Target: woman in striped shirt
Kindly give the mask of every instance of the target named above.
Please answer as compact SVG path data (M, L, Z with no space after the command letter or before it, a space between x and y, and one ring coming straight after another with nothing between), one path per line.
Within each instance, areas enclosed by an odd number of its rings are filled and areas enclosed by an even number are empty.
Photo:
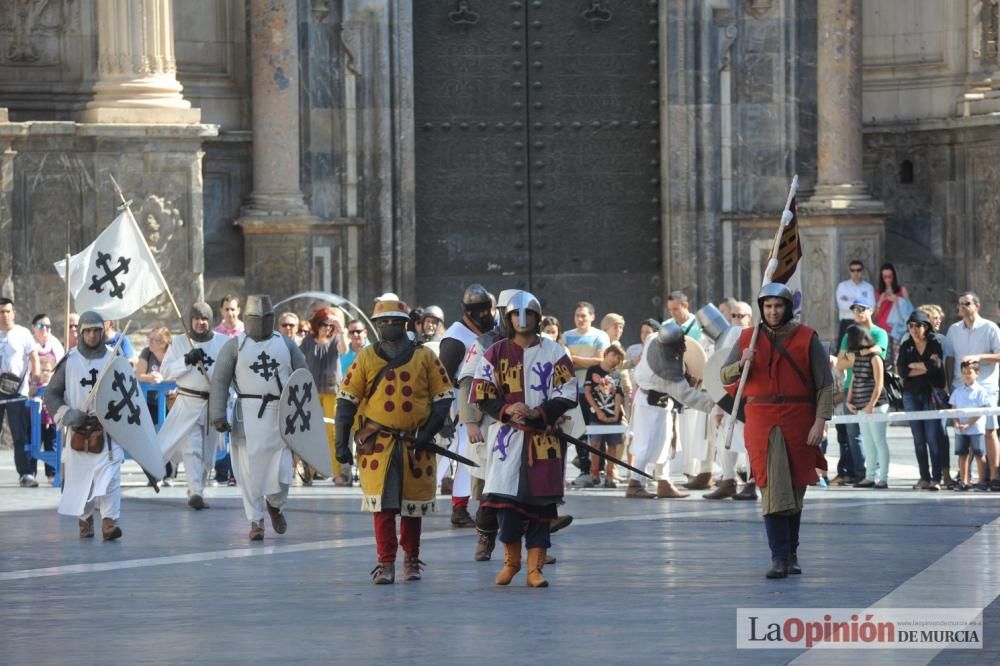
M884 362L879 354L861 355L859 351L872 347L875 343L866 329L855 324L848 327L846 335L848 356L853 362L853 379L848 391L846 403L849 413L881 414L888 412L889 406L884 390ZM888 488L889 452L887 441L887 422L863 420L860 425L866 464L866 478L854 484L854 487L883 489Z

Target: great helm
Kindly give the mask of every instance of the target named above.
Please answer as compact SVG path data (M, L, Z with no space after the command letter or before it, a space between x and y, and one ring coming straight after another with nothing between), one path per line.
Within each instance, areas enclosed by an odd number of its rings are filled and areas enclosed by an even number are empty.
M468 286L463 294L462 303L465 308L487 305L492 306L492 297L485 287L477 283L473 283Z
M682 328L675 323L671 322L662 326L647 344L645 354L647 363L654 374L669 381L678 381L684 378L684 368L685 336Z
M254 340L260 341L270 337L274 331L275 315L270 296L265 294L247 296L245 307L243 311L245 322L245 333Z
M399 299L398 295L391 293L385 293L376 300L371 317L372 320L394 318L409 319L410 313L409 309L405 303Z
M785 284L772 282L762 287L759 293L757 300L758 308L762 314L764 310L763 303L767 298L782 298L786 303L786 307L784 316L780 324L785 324L793 318L794 314L793 310L794 306L793 296L791 292Z
M704 333L715 343L731 325L727 319L715 305L709 303L698 310L695 314L695 316Z

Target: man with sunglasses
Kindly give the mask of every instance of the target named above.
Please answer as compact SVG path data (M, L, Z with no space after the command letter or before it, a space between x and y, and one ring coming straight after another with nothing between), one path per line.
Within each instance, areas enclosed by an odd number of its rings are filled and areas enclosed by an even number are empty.
M367 329L364 323L361 320L353 319L347 324L348 348L347 352L341 354L340 359L342 375L346 375L347 371L356 358L359 352L364 348L368 346Z
M991 404L997 405L1000 394L1000 374L997 370L997 364L1000 360L1000 327L979 315L981 305L979 297L974 292L966 292L959 297L958 309L962 319L949 327L947 336L951 349L946 361L946 367L953 391L963 386L961 363L975 361L980 365L979 382L988 393ZM1000 471L997 466L1000 459L1000 443L997 436L997 415L987 415L985 419L986 449L991 479L989 489L995 492L1000 491Z
M836 298L839 315L839 328L836 340L842 340L848 327L855 322L852 310L852 304L860 298L875 302L875 291L873 285L863 279L864 267L862 262L856 258L849 262L849 279L840 282L836 289Z
M300 321L297 315L291 312L283 312L278 319L278 331L295 342L296 345L300 345L305 334L300 331Z

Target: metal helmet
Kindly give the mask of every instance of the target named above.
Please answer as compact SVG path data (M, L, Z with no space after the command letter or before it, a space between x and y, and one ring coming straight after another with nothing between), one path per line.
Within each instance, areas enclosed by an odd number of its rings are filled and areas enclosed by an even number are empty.
M762 287L757 299L757 302L761 315L763 315L763 301L769 298L780 298L786 301L786 308L784 316L780 324L785 324L793 318L794 314L794 302L792 293L785 284L772 282Z
M377 299L371 317L372 321L382 318L396 318L409 319L410 315L410 311L406 304L398 298L395 294L387 293Z
M529 292L525 291L518 291L511 299L507 308L507 314L511 313L516 311L518 317L521 325L525 325L527 320L526 315L528 311L534 312L537 316L539 326L542 316L542 312L540 304L537 298Z
M656 335L652 336L644 355L645 359L653 373L660 377L669 381L678 381L684 378L684 364L685 338L683 328L672 322L662 326Z
M506 310L509 306L510 302L515 295L519 293L522 290L514 289L503 289L500 293L497 299L497 307L501 312Z
M265 294L248 295L244 308L245 332L247 336L257 341L261 341L271 337L274 331L275 315L270 296Z
M492 297L485 287L477 283L473 283L468 286L463 294L462 303L464 307L488 305L492 305Z
M695 314L695 316L702 330L714 343L731 325L727 319L715 305L709 303L698 310Z
M431 305L424 308L421 320L432 317L438 320L443 324L445 320L443 309L435 305Z
M79 317L78 324L78 330L81 335L84 330L92 328L99 328L103 330L104 326L104 320L102 316L96 312L91 310L83 312Z
M188 316L189 320L196 318L203 318L213 322L214 314L212 308L208 303L202 302L196 302L189 307Z

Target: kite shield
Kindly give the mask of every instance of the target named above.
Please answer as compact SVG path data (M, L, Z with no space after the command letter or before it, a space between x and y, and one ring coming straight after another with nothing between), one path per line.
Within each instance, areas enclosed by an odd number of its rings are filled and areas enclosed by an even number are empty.
M165 465L157 439L153 421L145 399L133 370L125 359L119 356L113 360L98 385L94 411L104 428L114 441L120 446L145 470L158 481L165 476Z
M313 378L307 369L301 368L291 374L282 391L279 402L279 429L282 439L289 448L322 475L332 477L333 473L329 442L322 408Z

